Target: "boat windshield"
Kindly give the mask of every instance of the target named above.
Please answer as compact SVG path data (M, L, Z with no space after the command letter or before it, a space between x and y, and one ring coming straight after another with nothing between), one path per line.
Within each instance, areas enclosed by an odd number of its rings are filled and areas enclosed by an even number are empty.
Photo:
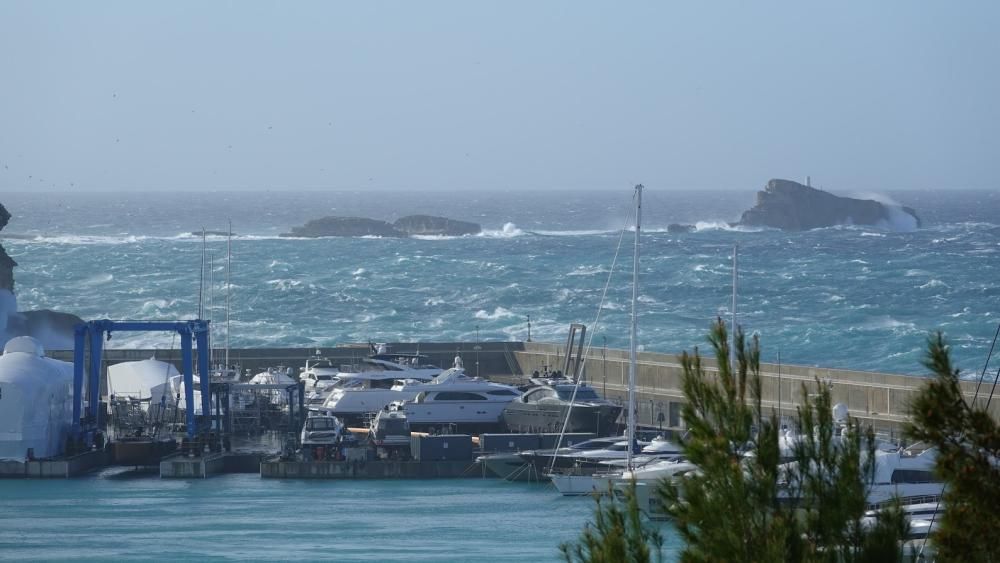
M323 374L317 374L315 378L319 381L329 381L333 379L333 375Z
M406 434L407 432L406 420L400 419L389 418L387 419L381 419L378 424L379 430L388 434Z
M576 390L576 401L584 401L601 400L600 396L592 388L581 386ZM557 386L557 392L560 399L566 401L570 401L573 397L573 390L574 386Z
M329 430L337 429L338 425L336 420L331 418L308 418L306 421L306 431Z

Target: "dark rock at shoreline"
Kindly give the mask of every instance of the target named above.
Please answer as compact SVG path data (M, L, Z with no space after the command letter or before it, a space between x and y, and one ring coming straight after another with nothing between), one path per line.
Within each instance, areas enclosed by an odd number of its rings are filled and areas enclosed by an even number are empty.
M479 224L440 217L425 215L411 215L399 219L392 224L396 229L408 235L458 236L479 234L482 230Z
M0 340L4 340L20 336L30 336L40 341L46 350L70 350L74 348L74 329L77 324L84 322L80 317L72 314L49 310L31 310L9 315L6 328Z
M686 224L678 224L674 223L668 225L667 230L668 233L687 233L694 232L696 228L694 225Z
M341 217L333 216L312 220L301 227L293 227L291 232L279 235L285 237L305 237L309 238L330 237L351 237L368 236L391 237L399 238L415 235L456 236L480 233L481 229L478 224L425 215L414 215L401 218L393 224L383 221L358 217Z
M921 227L921 223L914 210L908 207L887 205L876 201L837 196L828 192L787 180L771 179L763 191L758 192L755 206L742 214L739 226L767 227L793 231L829 227L839 225L866 225L901 230L910 230Z
M210 236L216 236L227 237L231 235L233 236L237 236L236 233L230 233L226 231L207 230L205 231L193 231L189 233L193 236L203 236L201 235Z
M308 221L303 227L293 227L291 233L284 233L279 236L286 237L305 237L309 238L330 237L354 237L365 236L398 237L407 236L385 221L356 217L346 217L330 216Z
M14 286L13 269L17 264L6 252L2 245L0 245L0 289L4 289L13 292ZM0 231L6 226L11 216L4 206L0 203Z
M72 349L74 345L74 326L83 320L75 315L48 310L26 311L17 311L14 293L14 282L13 269L17 264L0 245L0 348L4 345L8 339L20 336L30 336L39 340L46 349ZM12 216L0 203L0 230L6 226Z

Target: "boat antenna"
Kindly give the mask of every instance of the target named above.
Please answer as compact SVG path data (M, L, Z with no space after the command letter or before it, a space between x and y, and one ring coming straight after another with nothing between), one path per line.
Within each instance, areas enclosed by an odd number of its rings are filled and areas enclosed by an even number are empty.
M227 246L227 259L226 282L226 328L225 351L225 366L227 370L230 365L229 361L230 347L230 343L231 289L231 275L232 253L232 222L230 218L229 223Z
M634 245L631 324L630 331L630 353L628 399L628 440L626 465L629 471L633 469L633 448L635 441L636 428L635 395L637 356L637 325L639 282L640 240L642 195L643 185L638 183L635 188L637 201L636 206Z

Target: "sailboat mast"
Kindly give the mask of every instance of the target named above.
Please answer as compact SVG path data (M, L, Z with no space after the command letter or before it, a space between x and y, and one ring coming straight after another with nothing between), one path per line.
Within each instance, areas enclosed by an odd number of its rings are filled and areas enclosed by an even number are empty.
M231 247L232 237L232 223L230 219L229 224L227 247L227 258L226 281L226 327L225 350L224 360L225 362L225 369L228 369L230 365L229 361L230 343L230 318L231 278L231 271L232 251Z
M636 194L636 212L634 246L633 275L632 302L630 336L630 356L628 394L628 421L627 438L628 442L627 453L627 469L632 470L633 446L635 442L636 423L635 402L635 395L637 360L637 312L639 289L639 271L641 216L642 196L643 186L640 184L635 186Z
M206 235L204 226L202 231L203 245L200 268L198 306L198 319L204 319L204 300L205 270L206 264L205 264L207 248Z

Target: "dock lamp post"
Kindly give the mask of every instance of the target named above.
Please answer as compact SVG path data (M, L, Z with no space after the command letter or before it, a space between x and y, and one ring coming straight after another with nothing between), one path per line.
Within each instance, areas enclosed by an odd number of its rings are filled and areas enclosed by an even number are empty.
M530 315L527 315L527 342L531 342L531 322Z

